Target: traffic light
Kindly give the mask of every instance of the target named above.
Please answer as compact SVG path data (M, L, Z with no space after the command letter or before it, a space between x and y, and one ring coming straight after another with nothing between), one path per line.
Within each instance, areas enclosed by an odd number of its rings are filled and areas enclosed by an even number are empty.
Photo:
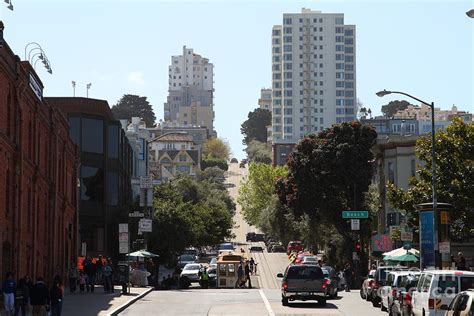
M361 252L361 245L360 241L357 241L355 245L355 251L357 252Z

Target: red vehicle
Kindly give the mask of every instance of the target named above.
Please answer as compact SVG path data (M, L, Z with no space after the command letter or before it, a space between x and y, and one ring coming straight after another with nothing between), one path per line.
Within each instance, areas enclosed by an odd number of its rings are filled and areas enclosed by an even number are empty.
M297 253L303 250L303 246L301 241L290 241L288 244L287 249L287 253L288 255L293 252L297 252Z

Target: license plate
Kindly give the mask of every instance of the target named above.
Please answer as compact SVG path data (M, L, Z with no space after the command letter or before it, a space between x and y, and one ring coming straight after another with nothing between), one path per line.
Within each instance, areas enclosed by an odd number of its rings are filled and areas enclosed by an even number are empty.
M310 294L310 292L301 292L300 295L303 296L309 296Z

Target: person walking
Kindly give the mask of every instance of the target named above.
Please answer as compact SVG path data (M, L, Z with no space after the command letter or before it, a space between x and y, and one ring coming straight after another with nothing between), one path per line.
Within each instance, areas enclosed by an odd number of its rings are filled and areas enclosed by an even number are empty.
M25 279L21 278L19 281L15 291L15 316L17 316L21 309L21 314L22 316L26 316L28 304L29 304L29 290L27 285L26 284Z
M350 292L351 287L352 283L352 277L354 273L354 272L350 264L351 263L346 263L345 268L343 274L344 274L345 284L345 290L346 292Z
M49 292L47 287L42 277L38 277L36 282L31 291L30 296L30 300L32 307L32 312L33 316L47 316L47 309L49 301Z
M458 255L459 257L457 261L456 268L458 270L463 270L461 271L467 270L466 265L466 261L464 257L462 252L458 252Z
M104 292L107 293L112 292L112 286L113 288L112 279L112 273L113 271L110 263L109 262L107 260L103 268L103 274Z
M56 277L55 276L52 286L50 290L51 314L51 316L61 316L63 303L64 291L63 285L60 278Z
M250 270L251 274L254 274L254 270L255 262L253 258L252 256L249 262L250 264Z
M69 280L69 287L70 293L75 293L77 285L78 276L78 272L77 267L75 261L72 261L72 265L69 270L68 276Z
M103 284L103 270L104 264L103 259L101 255L99 255L98 259L95 264L96 270L96 283L99 284Z
M95 282L96 276L96 266L92 261L90 258L87 258L84 264L84 271L87 276L87 283L86 287L87 293L94 293Z
M81 271L79 274L79 286L81 295L83 293L84 293L87 283L87 279L86 281L87 276Z
M250 265L248 261L247 261L245 265L244 272L245 270L245 278L244 285L245 287L245 284L248 280L248 288L252 288L250 274Z
M238 266L237 271L237 278L235 286L235 288L239 287L240 289L242 281L244 277L244 270L242 266L242 261L241 261Z
M7 316L12 316L14 312L15 304L15 292L17 284L13 277L13 275L11 272L7 272L6 275L5 279L2 285L2 290L4 298L4 305L6 313Z
M203 270L200 275L201 287L204 289L208 289L209 281L209 275L207 271L207 267L204 267Z

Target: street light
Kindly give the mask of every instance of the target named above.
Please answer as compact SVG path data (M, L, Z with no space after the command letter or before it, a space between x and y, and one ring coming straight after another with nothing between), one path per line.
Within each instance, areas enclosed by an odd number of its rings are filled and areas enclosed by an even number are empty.
M91 87L91 83L88 83L86 86L86 96L88 99L88 92Z
M29 42L25 47L24 60L28 60L33 66L33 68L35 67L37 60L34 63L34 57L37 56L42 62L48 73L52 74L52 71L51 64L44 51L40 45L38 43L34 42ZM32 48L28 51L28 48L31 44L37 46ZM39 50L39 53L37 52L33 54L32 53L37 50Z
M71 82L73 89L73 97L75 97L75 92L76 82L75 81L71 81Z
M11 0L5 0L5 3L10 4L6 7L9 9L12 11L13 11L13 7L14 8L12 3Z
M439 259L437 247L438 242L437 221L437 205L436 182L436 168L435 163L436 163L435 140L435 135L434 102L429 103L424 101L409 94L403 92L397 91L388 91L384 89L384 90L376 93L377 96L382 97L391 94L399 94L404 95L421 103L430 107L431 109L431 134L432 148L431 152L432 164L432 198L434 217L434 234L436 238L435 245L435 265L439 266L438 265Z
M468 17L473 18L474 18L474 9L472 9L468 11L467 10L466 14Z

